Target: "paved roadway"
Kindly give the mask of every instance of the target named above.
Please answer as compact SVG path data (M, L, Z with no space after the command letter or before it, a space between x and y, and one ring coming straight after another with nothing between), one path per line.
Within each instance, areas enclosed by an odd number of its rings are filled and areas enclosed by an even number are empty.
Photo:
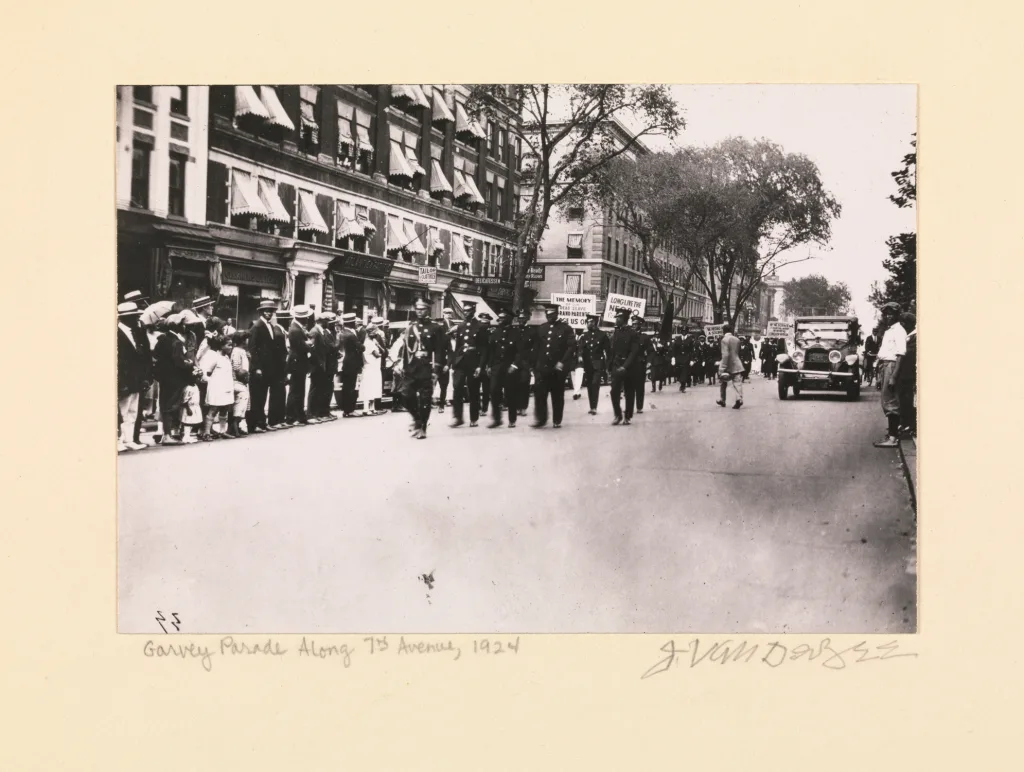
M872 448L884 428L876 391L868 389L856 405L832 395L780 402L773 384L755 377L740 411L716 407L717 387L647 394L647 410L628 427L613 427L606 388L596 417L588 416L586 399L568 402L563 429L500 428L451 429L435 410L428 441L409 439L407 414L351 419L231 441L150 450L119 456L119 630L156 633L155 611L176 612L186 632L721 632L913 632L916 625L915 580L906 570L914 518L896 451ZM432 573L433 589L418 578Z

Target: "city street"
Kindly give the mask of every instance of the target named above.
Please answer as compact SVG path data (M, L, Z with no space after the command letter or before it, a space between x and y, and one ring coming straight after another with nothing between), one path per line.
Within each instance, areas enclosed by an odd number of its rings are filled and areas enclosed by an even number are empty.
M160 633L155 616L175 613L184 632L706 632L904 633L916 630L915 578L906 572L914 518L897 451L872 448L886 428L875 391L868 387L857 404L836 395L809 395L781 402L774 383L753 375L741 411L716 407L717 387L698 386L681 395L676 384L653 396L631 426L613 427L607 387L602 392L598 416L588 416L586 399L567 399L564 428L533 430L525 417L517 428L449 428L451 413L434 414L426 442L409 439L407 413L352 419L235 440L120 454L119 470L119 631Z

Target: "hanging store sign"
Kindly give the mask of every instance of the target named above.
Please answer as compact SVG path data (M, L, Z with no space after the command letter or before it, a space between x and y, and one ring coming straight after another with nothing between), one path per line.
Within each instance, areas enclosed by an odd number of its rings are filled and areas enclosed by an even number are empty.
M526 271L526 281L545 281L545 270L546 266L542 265L533 265Z
M254 266L242 265L222 261L222 270L221 281L226 284L241 284L276 289L280 289L282 285L284 276L282 272Z
M418 271L418 282L424 284L433 284L437 282L437 268L432 266L419 266Z
M334 259L330 268L335 271L355 274L372 278L384 278L390 275L395 262L388 258L353 252L346 251Z

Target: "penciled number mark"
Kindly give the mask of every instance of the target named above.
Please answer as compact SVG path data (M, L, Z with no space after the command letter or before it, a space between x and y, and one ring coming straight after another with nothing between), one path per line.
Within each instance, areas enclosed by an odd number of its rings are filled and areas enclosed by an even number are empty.
M176 612L171 613L171 619L165 618L162 612L158 610L157 612L156 620L165 634L167 634L168 630L164 623L167 623L173 626L175 632L179 632L181 621Z

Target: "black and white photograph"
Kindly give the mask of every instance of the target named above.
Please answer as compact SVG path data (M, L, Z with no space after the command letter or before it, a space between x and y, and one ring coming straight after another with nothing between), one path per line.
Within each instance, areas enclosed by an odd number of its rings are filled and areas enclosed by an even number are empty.
M111 288L117 350L117 630L121 633L858 633L917 633L917 88L911 84L463 84L126 85L115 88L116 287Z

